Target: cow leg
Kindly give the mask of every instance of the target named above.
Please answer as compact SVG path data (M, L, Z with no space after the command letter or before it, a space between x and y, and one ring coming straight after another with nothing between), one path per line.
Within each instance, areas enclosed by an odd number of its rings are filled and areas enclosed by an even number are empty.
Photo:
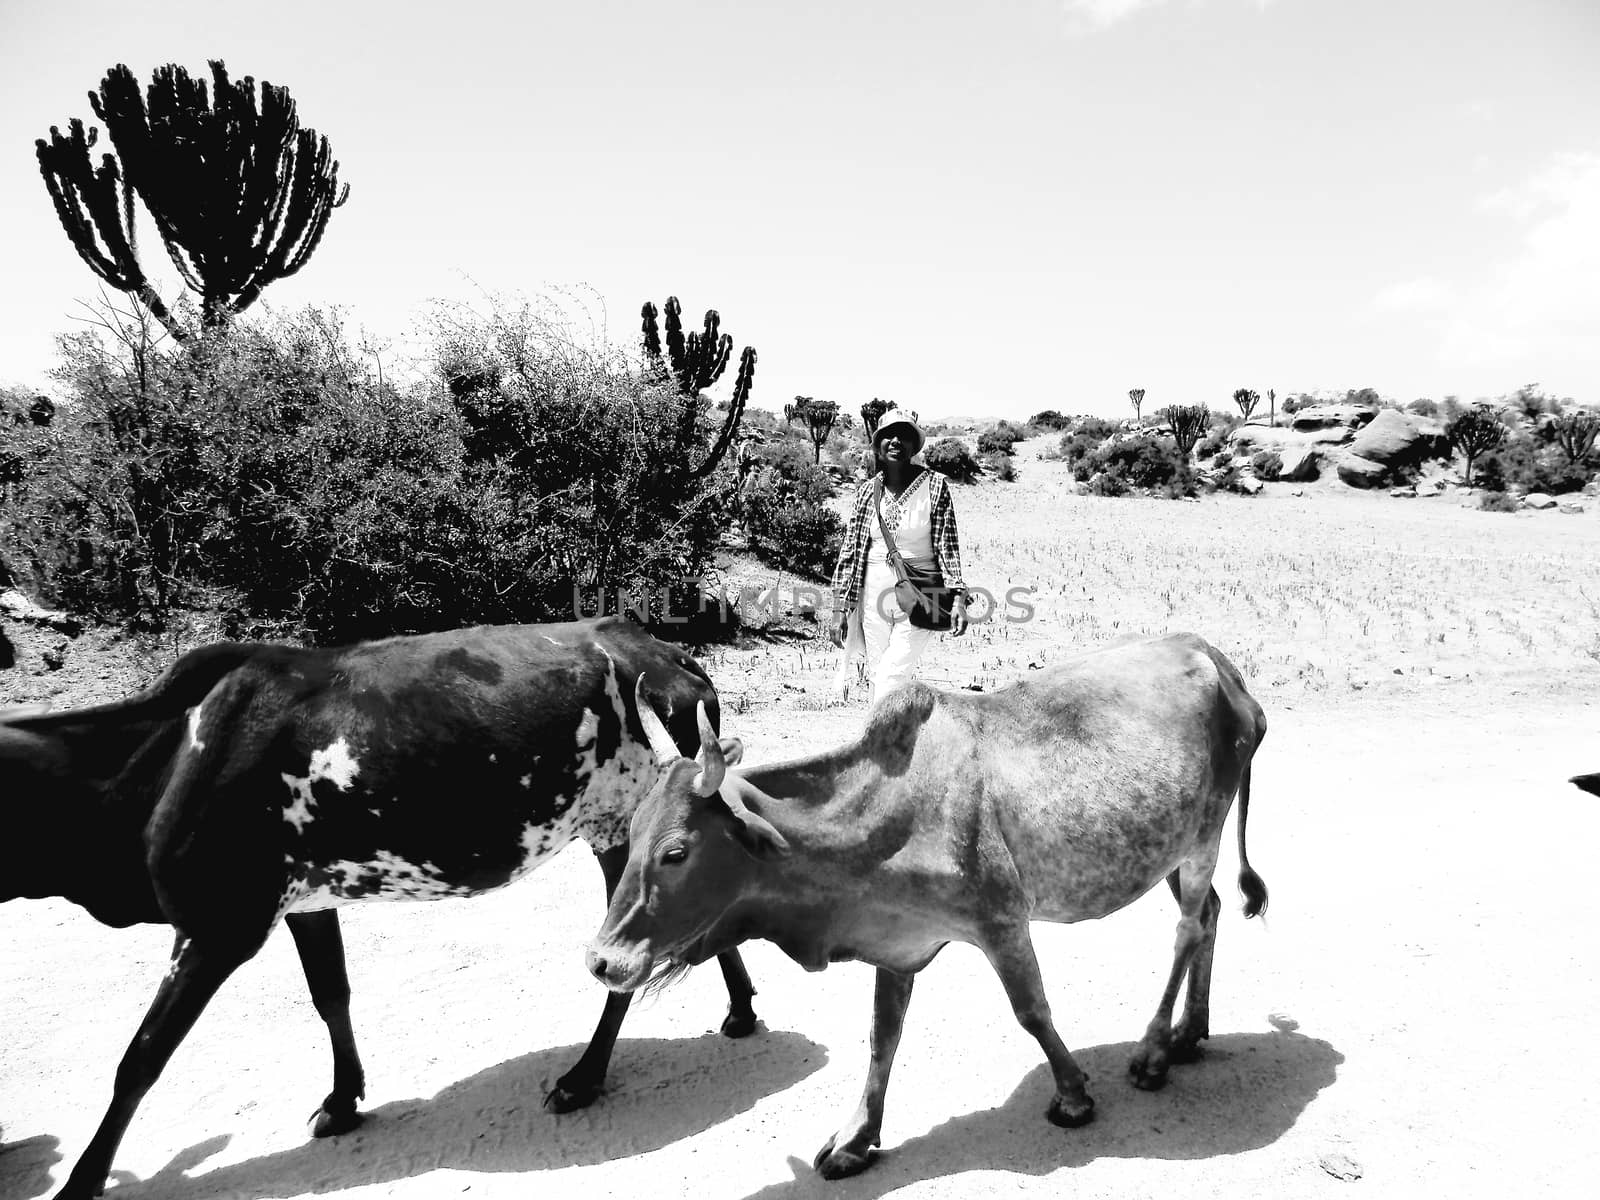
M329 1030L334 1066L333 1088L309 1119L311 1135L318 1138L341 1134L355 1128L363 1121L355 1102L364 1096L364 1072L360 1062L350 1017L350 990L337 910L331 909L285 916L285 922L293 938L316 1010Z
M876 974L869 1072L862 1097L853 1115L839 1131L834 1134L815 1156L814 1167L825 1179L838 1179L858 1173L870 1165L873 1148L880 1144L884 1100L894 1057L899 1043L914 981L914 975L896 973L880 968Z
M1221 907L1220 897L1213 887L1209 889L1202 915L1203 935L1201 944L1195 952L1189 968L1183 1015L1173 1032L1168 1060L1175 1063L1192 1062L1200 1056L1199 1042L1209 1037L1209 993L1215 944Z
M730 1038L742 1038L754 1032L757 1020L752 1003L755 991L747 971L737 950L730 950L719 955L718 960L729 995L729 1009L721 1027L721 1033Z
M1171 1016L1179 989L1192 962L1206 940L1204 918L1215 864L1185 864L1172 874L1178 878L1174 889L1180 909L1173 963L1157 1012L1129 1063L1130 1078L1136 1086L1146 1090L1159 1090L1166 1082L1172 1042Z
M101 1194L121 1139L145 1094L159 1077L169 1059L224 981L253 953L253 949L206 947L180 936L171 966L117 1070L112 1101L90 1144L79 1159L55 1200L81 1200Z
M1051 1123L1068 1128L1083 1126L1093 1119L1094 1103L1086 1088L1087 1078L1056 1031L1030 935L1025 924L1019 928L1006 930L983 948L1004 986L1016 1017L1023 1028L1039 1042L1054 1075L1056 1090L1046 1114Z
M631 995L608 993L603 1011L589 1045L577 1063L559 1079L544 1101L546 1108L559 1114L590 1106L600 1093L619 1032L631 1000ZM718 957L730 995L729 1011L721 1030L729 1037L744 1037L754 1030L756 1018L750 1001L755 992L738 951L730 951ZM596 854L603 873L608 905L626 865L628 848L624 845Z

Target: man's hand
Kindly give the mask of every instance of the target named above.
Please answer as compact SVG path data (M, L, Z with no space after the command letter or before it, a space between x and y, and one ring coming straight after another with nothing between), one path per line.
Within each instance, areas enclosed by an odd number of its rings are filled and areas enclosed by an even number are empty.
M967 604L965 592L956 594L952 602L952 623L950 631L952 636L962 636L968 629Z
M830 634L830 639L836 647L843 647L848 636L849 611L841 610L837 616Z

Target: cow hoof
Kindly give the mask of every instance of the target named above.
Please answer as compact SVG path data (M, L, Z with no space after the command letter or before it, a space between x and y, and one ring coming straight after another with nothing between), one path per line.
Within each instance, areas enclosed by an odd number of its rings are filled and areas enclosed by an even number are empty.
M572 1087L564 1080L558 1082L544 1098L544 1108L559 1115L590 1107L598 1098L602 1089L600 1085L586 1085L582 1087Z
M1076 1128L1084 1126L1093 1120L1095 1107L1092 1098L1085 1095L1076 1099L1064 1099L1058 1096L1053 1099L1047 1111L1047 1119L1054 1125L1064 1128Z
M744 1038L755 1032L757 1025L757 1018L753 1011L737 1012L731 1009L722 1024L720 1031L724 1036L735 1039Z
M1147 1091L1158 1091L1166 1085L1168 1076L1168 1061L1165 1055L1159 1057L1147 1056L1141 1052L1129 1063L1129 1077L1134 1086Z
M1169 1051L1168 1057L1169 1063L1182 1064L1187 1064L1196 1062L1202 1057L1203 1051L1198 1041L1185 1041L1175 1041Z
M835 1149L836 1138L830 1138L814 1159L814 1168L825 1180L835 1180L849 1177L861 1173L872 1163L875 1153L869 1145L863 1152Z
M317 1139L340 1135L351 1131L363 1124L364 1116L352 1106L348 1109L338 1108L331 1111L324 1106L313 1112L308 1120L308 1129L311 1136Z

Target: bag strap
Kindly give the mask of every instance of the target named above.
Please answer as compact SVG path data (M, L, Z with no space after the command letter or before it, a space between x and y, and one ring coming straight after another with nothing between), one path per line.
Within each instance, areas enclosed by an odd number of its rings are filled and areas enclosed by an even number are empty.
M904 578L903 561L896 544L883 519L881 508L883 489L881 475L875 480L874 509L880 531L886 546L886 557L896 572L897 577Z

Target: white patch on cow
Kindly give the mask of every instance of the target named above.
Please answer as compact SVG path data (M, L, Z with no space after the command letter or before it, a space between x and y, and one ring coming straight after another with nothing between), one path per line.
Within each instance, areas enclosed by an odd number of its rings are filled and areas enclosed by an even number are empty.
M288 787L291 795L291 800L285 807L284 820L294 825L297 832L303 832L304 826L312 820L311 807L315 804L310 778L298 778L283 772L280 777Z
M613 848L626 840L630 816L657 776L655 758L650 748L627 735L627 706L618 684L616 665L604 648L595 644L609 665L605 677L605 691L621 733L616 753L604 763L598 763L594 734L598 729L598 718L587 709L578 728L580 752L574 775L577 798L567 815L581 818L570 824L570 829L551 830L557 849L573 837L582 837L597 853ZM565 819L557 825L568 826Z
M591 751L596 740L599 722L596 714L591 710L586 708L579 722L575 736L576 744L581 751L587 744Z
M202 716L202 705L197 705L188 711L188 728L190 747L196 751L203 751L205 744L199 736Z
M440 877L439 868L429 861L414 864L389 851L381 850L375 853L373 861L366 863L344 860L331 862L321 869L327 881L314 888L301 884L288 901L283 911L296 913L322 910L361 902L430 900L469 895L469 891Z
M329 780L341 791L349 791L359 772L359 762L351 754L348 742L341 736L325 749L312 751L306 777L296 777L283 772L281 777L290 790L291 800L285 805L284 820L294 825L297 832L303 832L305 826L313 819L312 808L316 803L312 785L319 780Z
M309 770L309 780L329 779L341 791L348 791L359 771L359 762L352 756L347 740L342 736L325 749L312 752Z
M545 640L556 646L560 646L563 644L556 639L547 635L540 635Z

